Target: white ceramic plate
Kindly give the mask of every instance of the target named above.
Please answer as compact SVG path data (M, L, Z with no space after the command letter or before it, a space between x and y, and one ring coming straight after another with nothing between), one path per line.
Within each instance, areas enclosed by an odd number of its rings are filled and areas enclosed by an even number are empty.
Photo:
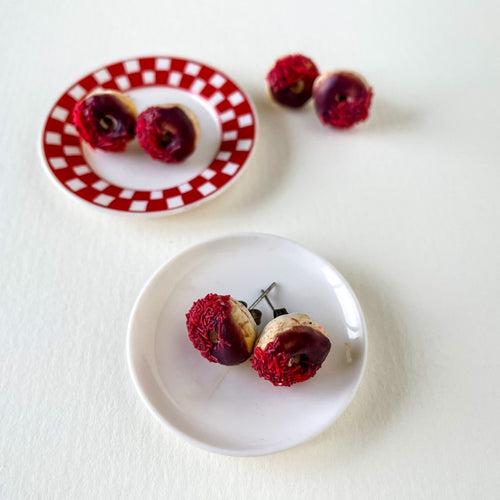
M161 421L192 443L213 452L238 456L253 456L277 452L307 441L321 432L337 418L354 397L362 376L367 356L367 331L360 306L348 284L333 266L320 257L296 243L276 236L247 233L208 241L190 248L164 264L147 283L138 298L131 314L128 335L128 361L133 380L146 405ZM208 362L193 347L187 337L185 325L185 314L194 300L212 292L229 294L238 299L250 302L273 280L279 284L269 295L276 308L286 306L290 312L306 312L326 327L333 345L329 356L314 378L291 387L275 387L257 376L248 361L238 366L228 367ZM262 301L259 307L263 313L261 328L273 317Z

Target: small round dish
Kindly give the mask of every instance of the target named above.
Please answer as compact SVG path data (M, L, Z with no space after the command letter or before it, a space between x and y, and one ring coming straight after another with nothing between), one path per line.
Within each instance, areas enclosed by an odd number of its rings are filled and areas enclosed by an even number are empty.
M280 451L302 443L317 435L332 423L348 405L356 393L365 367L367 355L367 331L359 303L346 281L330 263L295 242L273 235L245 233L208 241L189 248L164 264L144 286L133 308L128 328L127 351L129 367L134 383L145 404L163 423L193 444L213 452L236 456L256 456ZM275 280L279 285L269 295L276 307L286 306L290 312L306 312L327 328L333 347L322 367L311 380L289 387L275 387L259 377L247 361L241 365L229 367L208 362L193 347L188 339L185 324L185 314L194 300L210 292L230 294L239 300L252 301L261 289ZM264 302L259 305L263 313L261 329L272 317Z
M234 181L244 169L255 142L256 128L256 116L250 99L238 85L222 72L197 61L167 56L154 56L120 61L98 69L75 82L56 102L46 118L41 139L41 156L47 172L60 188L85 204L113 213L137 215L168 215L184 211L217 196ZM149 106L176 103L187 106L197 118L200 130L196 151L180 165L168 165L151 159L134 140L123 153L113 153L95 150L80 140L71 120L72 111L76 103L90 93L99 89L111 89L127 93L135 103L139 113Z

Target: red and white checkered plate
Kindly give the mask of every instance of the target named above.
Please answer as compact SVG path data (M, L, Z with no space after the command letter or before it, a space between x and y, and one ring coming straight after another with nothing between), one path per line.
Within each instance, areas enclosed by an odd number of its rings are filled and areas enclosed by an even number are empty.
M95 207L117 213L152 215L166 215L186 210L216 196L241 173L254 146L256 130L255 112L249 98L227 75L202 63L175 57L159 56L125 60L101 68L85 76L69 88L57 101L47 117L42 134L42 157L50 175L56 183L68 193ZM72 110L76 102L98 88L118 90L126 93L134 100L139 112L149 106L157 104L178 103L189 107L197 117L200 127L200 135L196 151L181 165L168 165L151 159L134 141L121 153L110 153L91 149L86 143L81 142L71 120Z

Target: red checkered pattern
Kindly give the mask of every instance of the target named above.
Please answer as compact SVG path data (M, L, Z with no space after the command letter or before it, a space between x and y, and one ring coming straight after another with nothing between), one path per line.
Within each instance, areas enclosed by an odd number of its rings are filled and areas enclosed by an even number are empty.
M235 83L224 74L210 67L197 62L178 58L158 56L127 60L104 67L82 78L64 93L53 107L45 123L42 140L43 152L49 169L60 184L76 196L95 205L122 212L162 212L178 210L211 196L232 180L243 167L254 145L255 133L255 115L246 95ZM218 152L213 160L201 174L178 186L171 187L162 191L135 191L114 185L101 178L87 165L81 149L79 136L71 122L71 114L75 103L97 88L111 89L125 92L131 89L155 85L168 86L187 90L207 100L218 116L222 131L222 140Z

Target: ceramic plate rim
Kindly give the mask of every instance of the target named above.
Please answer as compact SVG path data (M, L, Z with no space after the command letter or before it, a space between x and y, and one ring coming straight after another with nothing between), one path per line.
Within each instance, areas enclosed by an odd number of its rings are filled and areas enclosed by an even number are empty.
M210 452L228 456L243 457L253 457L274 454L300 445L317 437L334 423L345 411L349 407L357 393L364 376L367 364L369 344L367 327L362 308L356 295L343 275L328 260L301 244L285 237L263 232L238 232L218 237L206 239L185 248L167 260L157 268L142 287L133 305L128 322L126 340L126 353L128 369L135 387L142 401L153 415L164 425L178 436L195 446ZM270 446L259 451L242 449L238 450L214 446L192 437L175 426L165 417L158 412L143 390L133 364L132 341L133 332L132 325L143 298L150 286L160 277L164 270L187 253L211 243L242 237L259 237L283 240L290 244L295 245L313 256L336 273L353 298L360 317L364 335L364 342L363 357L359 374L354 386L352 393L342 409L305 438L290 442L284 445Z

